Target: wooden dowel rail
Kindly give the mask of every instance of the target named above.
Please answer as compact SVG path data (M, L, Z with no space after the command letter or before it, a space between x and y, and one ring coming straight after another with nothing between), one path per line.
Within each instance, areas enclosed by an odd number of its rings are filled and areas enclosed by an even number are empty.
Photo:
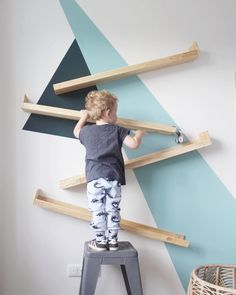
M95 74L62 82L54 84L53 87L56 94L61 94L77 90L83 88L98 84L99 83L103 83L128 77L128 76L135 75L142 73L159 69L180 64L191 61L195 59L199 56L199 48L196 42L194 42L191 47L187 51L177 54L158 59L145 62L138 64L127 66Z
M184 247L189 247L189 241L185 240L185 236L180 234L173 233L168 231L141 224L129 220L121 219L121 229L129 231L135 233L148 238L165 242L179 246ZM87 221L91 221L91 217L90 213L87 209L77 206L46 197L40 189L37 189L35 197L33 203L34 205L39 206L52 211Z
M62 108L43 105L30 103L28 97L24 95L21 107L24 111L29 113L41 115L54 117L67 119L72 120L79 120L81 116L81 112L77 110L68 109ZM157 123L147 122L135 120L130 119L118 118L116 124L127 128L132 130L139 129L149 132L155 132L168 135L172 135L176 134L176 127L174 126L166 125ZM93 122L95 121L89 120L87 122Z
M180 145L165 149L149 154L125 161L125 168L129 169L133 169L145 166L146 165L154 163L173 157L193 151L207 146L211 145L211 140L209 135L207 131L199 134L199 138L195 140L184 143ZM84 174L79 176L75 176L64 179L59 182L60 187L64 189L72 187L86 183L86 178Z

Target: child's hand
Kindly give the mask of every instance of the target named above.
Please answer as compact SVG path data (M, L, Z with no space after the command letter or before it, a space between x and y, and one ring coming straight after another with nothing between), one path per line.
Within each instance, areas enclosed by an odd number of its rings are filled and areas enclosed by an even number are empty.
M142 138L147 132L146 132L143 130L137 130L134 132L136 137Z
M80 118L75 127L73 132L75 137L78 138L79 138L79 134L81 129L86 123L87 119L89 118L89 114L88 110L84 110L86 109L80 111Z
M88 110L84 109L80 111L81 115L81 119L87 120L89 118L89 114Z
M144 130L137 130L135 131L134 132L134 136L127 135L124 140L125 141L123 141L126 146L132 149L134 149L138 148L141 143L143 135L146 133Z

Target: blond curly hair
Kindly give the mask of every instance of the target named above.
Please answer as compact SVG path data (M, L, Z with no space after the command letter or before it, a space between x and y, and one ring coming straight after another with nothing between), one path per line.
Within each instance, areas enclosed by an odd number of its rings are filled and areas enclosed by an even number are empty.
M89 112L90 117L94 120L98 120L102 117L104 112L108 110L112 110L118 102L118 98L114 95L108 91L104 90L100 90L102 91L90 91L87 95L85 99L86 103L85 102L85 107Z

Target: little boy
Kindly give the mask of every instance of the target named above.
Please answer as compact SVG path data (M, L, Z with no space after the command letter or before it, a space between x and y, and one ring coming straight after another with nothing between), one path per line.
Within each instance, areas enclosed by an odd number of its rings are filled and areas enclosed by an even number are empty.
M92 213L92 219L91 226L95 232L96 238L89 242L89 247L97 251L114 250L118 250L118 231L120 228L120 210L119 206L121 198L121 185L125 185L125 176L124 161L121 150L123 143L128 147L132 149L138 148L141 142L144 132L140 130L135 131L134 136L130 136L130 130L116 125L117 117L117 102L118 100L116 96L107 91L90 91L86 97L85 110L81 111L82 115L74 129L74 134L86 148L86 166L87 192L89 205L89 209ZM88 118L95 120L97 124L85 124Z

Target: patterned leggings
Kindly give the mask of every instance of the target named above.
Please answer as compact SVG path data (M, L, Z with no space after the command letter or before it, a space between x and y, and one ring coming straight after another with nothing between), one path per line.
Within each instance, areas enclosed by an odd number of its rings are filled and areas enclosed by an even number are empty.
M108 238L109 240L113 239L117 240L118 231L120 228L120 210L119 206L121 198L121 185L116 181L108 181L104 178L100 178L92 181L87 184L87 192L89 205L89 209L92 213L92 221L90 225L95 232L97 241L104 240ZM108 232L106 237L106 231Z

